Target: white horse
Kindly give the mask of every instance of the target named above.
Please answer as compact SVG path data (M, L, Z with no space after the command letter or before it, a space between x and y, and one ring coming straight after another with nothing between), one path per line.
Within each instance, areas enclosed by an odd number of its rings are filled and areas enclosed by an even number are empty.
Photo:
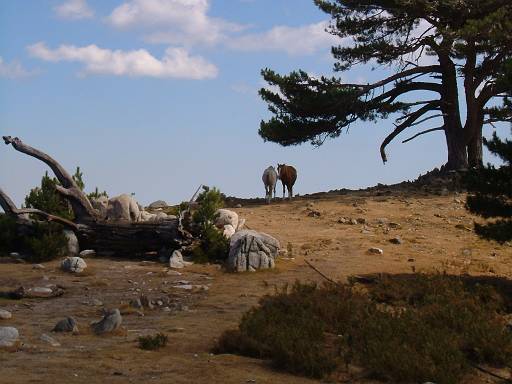
M264 170L262 177L263 182L265 186L265 187L266 200L268 204L272 198L272 191L275 198L277 179L278 181L278 175L274 167L273 166L269 166L268 168Z

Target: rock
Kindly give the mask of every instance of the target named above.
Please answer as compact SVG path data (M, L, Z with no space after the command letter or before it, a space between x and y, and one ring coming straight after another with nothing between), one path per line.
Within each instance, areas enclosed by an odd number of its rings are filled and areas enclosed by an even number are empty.
M100 218L105 219L107 215L108 200L107 196L102 195L96 198L89 199L93 207L94 208L100 212Z
M17 329L13 327L0 327L0 348L5 348L14 347L18 345L19 343L19 333Z
M358 224L364 224L366 223L366 219L364 218L357 218L356 220Z
M0 319L6 320L11 318L12 316L11 312L8 311L3 309L0 309Z
M376 220L377 224L382 225L383 225L388 223L388 219L386 218L377 218Z
M137 309L143 309L143 306L140 298L135 299L130 301L130 306Z
M391 228L396 229L401 227L402 226L398 223L394 222L389 222L388 226Z
M216 212L215 226L220 229L223 229L225 225L232 225L233 228L238 228L238 223L239 219L237 213L233 211L225 209L218 209Z
M357 225L358 223L359 222L355 219L350 219L349 224L353 225Z
M228 239L230 239L233 234L235 234L235 228L232 227L234 226L227 224L229 225L225 225L224 228L223 235Z
M123 194L118 196L110 198L108 202L106 218L109 221L121 221L136 222L140 221L141 215L141 211L137 202L131 195Z
M65 319L61 320L56 324L52 330L54 332L69 332L78 333L78 328L76 320L72 317L68 317Z
M234 207L237 208L242 208L242 204L238 204Z
M97 255L95 250L84 250L79 253L79 256L83 258L84 257L88 257Z
M11 252L9 255L10 257L15 258L21 258L21 255L17 252Z
M53 292L54 291L50 288L46 287L35 287L28 290L27 295L31 297L48 297L52 296Z
M77 256L79 252L79 245L78 240L74 232L70 230L66 229L67 230L63 230L63 233L66 238L67 242L68 257L69 256Z
M398 236L395 237L390 239L389 238L389 242L393 244L398 244L396 245L402 244L402 241L400 237Z
M150 204L149 204L148 208L153 209L164 208L168 207L168 205L165 201L161 200L156 200L158 201L155 201Z
M239 272L244 271L255 271L256 269L273 268L275 265L275 258L277 257L280 245L278 240L267 234L258 232L251 230L242 230L235 233L230 240L230 248L228 260L228 269Z
M141 295L140 298L140 303L141 303L143 308L153 309L154 307L151 301L147 296L143 295Z
M98 322L92 324L91 326L94 332L98 335L108 333L114 331L119 328L122 322L122 317L120 313L119 309L113 309L108 311L104 311L104 317Z
M33 264L32 268L35 269L39 270L44 269L45 269L45 266L42 264Z
M82 272L87 266L86 262L81 258L79 257L68 257L61 261L61 268L65 271L67 272L78 273Z
M319 217L321 216L321 212L320 212L316 210L312 210L308 213L308 217Z
M40 340L41 340L49 344L54 347L57 347L61 345L60 343L50 336L46 334L42 334L40 338Z
M94 306L103 306L103 302L97 299L93 299L91 303Z
M339 218L337 222L337 223L341 224L345 224L349 221L345 218L343 218L345 217Z
M374 254L380 254L380 255L384 253L382 249L374 247L372 247L368 249L368 252Z
M179 269L184 268L185 265L181 251L177 250L175 250L169 260L169 267Z

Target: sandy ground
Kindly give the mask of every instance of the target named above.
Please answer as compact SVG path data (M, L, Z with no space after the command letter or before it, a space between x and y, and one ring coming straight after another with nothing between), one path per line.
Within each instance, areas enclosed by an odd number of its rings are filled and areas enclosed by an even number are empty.
M89 267L85 275L75 276L59 271L58 261L46 263L44 269L33 269L31 264L0 264L0 290L12 289L22 285L26 287L59 284L67 289L62 297L48 299L0 300L0 307L13 312L13 319L0 320L0 325L18 327L24 346L19 352L0 352L0 383L267 383L312 383L316 381L274 371L265 361L229 355L211 355L210 350L223 330L235 327L242 314L258 302L259 298L296 279L318 281L323 279L303 262L305 258L333 279L345 280L348 276L379 272L402 273L444 271L448 273L512 277L512 247L480 240L472 231L473 218L464 208L464 195L450 193L444 196L419 194L354 192L346 195L328 195L235 209L251 229L267 232L279 239L287 254L278 261L276 269L254 273L233 274L224 272L214 265L193 265L181 271L181 276L169 274L163 263L93 258L87 259ZM123 330L116 335L96 336L89 332L89 323L101 318L101 308L122 308L141 293L145 293L152 299L165 301L165 305L139 313L133 312L123 315ZM163 332L169 336L168 346L156 352L138 349L137 341L138 336ZM74 316L78 321L81 332L77 335L54 334L50 332L55 323L68 315ZM39 339L44 332L54 337L61 345L55 348ZM174 287L180 279L200 287L190 291ZM339 218L364 219L367 223L355 225L339 223ZM489 377L479 375L469 382L491 382ZM385 252L381 255L368 253L369 247L379 247ZM388 241L398 235L403 244L394 245ZM400 224L390 229L389 222Z

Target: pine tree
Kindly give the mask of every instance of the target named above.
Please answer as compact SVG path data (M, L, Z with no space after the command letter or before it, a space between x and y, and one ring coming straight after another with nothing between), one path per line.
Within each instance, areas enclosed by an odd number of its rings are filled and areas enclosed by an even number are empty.
M501 242L512 240L512 140L500 140L494 132L491 140L484 139L484 143L490 152L500 157L504 163L501 167L497 168L489 164L484 168L472 170L466 177L466 184L469 192L471 192L467 199L467 207L471 212L476 214L485 218L495 218L495 221L485 224L475 224L475 231L482 237L495 240Z
M500 121L512 121L512 111L508 108L495 108L496 101L507 92L497 80L505 62L512 57L512 2L508 0L446 0L436 1L414 0L315 0L315 4L332 18L328 32L340 38L340 45L332 48L336 71L345 71L363 64L395 70L390 76L369 84L348 84L339 78L314 77L301 70L283 76L267 68L261 74L271 87L261 89L260 93L273 115L269 120L261 122L259 133L264 139L286 146L310 142L314 145L321 145L326 139L338 137L342 131L356 121L375 121L393 116L396 125L380 146L382 161L387 162L386 146L404 132L420 128L402 142L407 142L423 134L437 131L444 132L448 154L446 169L458 169L482 165L482 128ZM466 117L461 114L466 109Z

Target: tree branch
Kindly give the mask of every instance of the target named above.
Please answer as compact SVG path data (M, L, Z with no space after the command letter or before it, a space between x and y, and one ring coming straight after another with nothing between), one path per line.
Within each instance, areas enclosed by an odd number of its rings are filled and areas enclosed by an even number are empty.
M402 141L402 143L404 143L408 142L421 135L435 131L442 130L443 130L444 132L445 128L443 125L442 127L438 127L426 130L418 133L407 139Z
M95 220L99 217L99 213L92 206L89 200L76 184L71 175L54 159L41 151L24 144L18 137L13 138L10 136L3 136L3 139L6 145L10 144L17 150L30 156L42 161L50 167L61 184L62 186L57 186L57 191L62 194L70 203L77 221L88 221Z

